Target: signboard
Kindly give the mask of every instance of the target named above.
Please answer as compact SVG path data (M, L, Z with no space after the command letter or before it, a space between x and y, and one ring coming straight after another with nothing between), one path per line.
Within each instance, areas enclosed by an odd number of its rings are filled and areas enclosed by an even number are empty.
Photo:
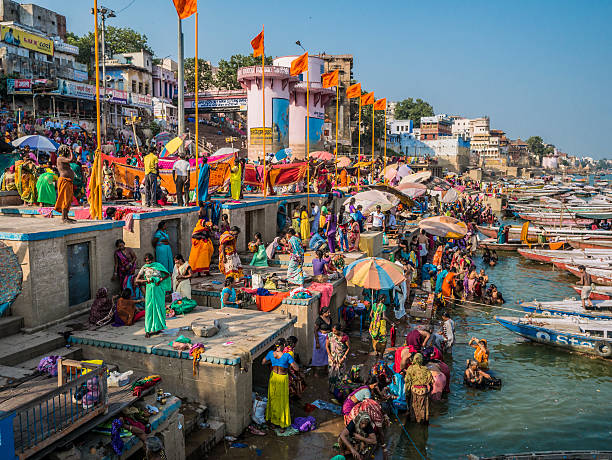
M58 93L61 95L91 100L95 100L95 87L92 85L74 82L58 78L58 90L54 91L54 93Z
M53 56L53 41L24 31L11 26L3 25L0 28L0 41L11 45L20 47L48 55Z
M7 94L32 94L32 81L29 79L7 79Z
M247 101L247 97L241 98L226 98L204 99L200 99L198 102L198 108L201 109L205 112L221 112L242 111L246 111ZM195 104L194 100L185 100L185 109L195 109Z
M264 137L264 127L258 128L250 128L250 145L262 145ZM266 127L265 132L266 143L271 145L273 136L273 132L272 128Z
M152 107L152 97L149 95L145 95L134 93L129 93L128 100L128 104L139 106L151 109ZM130 99L129 95L131 97L131 101Z

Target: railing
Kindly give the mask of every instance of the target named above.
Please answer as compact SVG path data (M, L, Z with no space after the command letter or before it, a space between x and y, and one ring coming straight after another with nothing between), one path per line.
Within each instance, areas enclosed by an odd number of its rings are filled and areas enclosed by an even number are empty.
M75 361L64 361L58 360L58 388L0 416L1 439L5 440L8 419L12 418L12 423L14 443L14 453L21 459L25 459L51 444L86 422L105 412L107 405L107 399L106 366L99 366L83 364ZM6 446L0 441L0 453L3 458L14 458L6 455Z

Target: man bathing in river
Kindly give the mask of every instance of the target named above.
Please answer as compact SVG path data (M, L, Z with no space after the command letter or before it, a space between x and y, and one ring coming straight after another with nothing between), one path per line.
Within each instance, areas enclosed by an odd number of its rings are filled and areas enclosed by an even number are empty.
M71 148L65 145L61 145L58 151L59 155L57 159L57 168L60 176L57 183L57 197L54 209L62 214L62 219L64 223L74 223L77 221L68 217L69 210L72 203L74 194L73 187L74 171L70 168L70 163L75 161ZM48 217L52 217L52 213L50 213Z

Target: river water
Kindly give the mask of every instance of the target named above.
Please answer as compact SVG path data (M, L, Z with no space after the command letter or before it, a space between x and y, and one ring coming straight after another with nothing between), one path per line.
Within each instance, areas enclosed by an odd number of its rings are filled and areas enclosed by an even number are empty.
M607 361L528 342L494 322L494 315L516 316L520 313L492 307L480 307L476 310L456 306L452 316L456 321L457 343L454 348L451 391L447 401L434 403L429 427L421 427L408 424L407 429L419 450L431 459L465 459L466 454L489 455L527 451L598 449L612 450L612 421L610 415L612 363ZM577 296L569 284L576 279L570 275L554 271L550 266L527 261L517 254L500 255L498 266L486 269L490 281L498 286L506 301L504 307L517 308L516 302L522 300L554 300ZM466 344L472 336L488 339L491 354L490 366L495 376L502 379L503 385L500 390L475 390L463 386L462 377L466 360L473 355L473 349ZM412 459L420 458L408 439L402 432L398 423L391 430L392 459ZM477 266L482 268L482 259L476 257Z

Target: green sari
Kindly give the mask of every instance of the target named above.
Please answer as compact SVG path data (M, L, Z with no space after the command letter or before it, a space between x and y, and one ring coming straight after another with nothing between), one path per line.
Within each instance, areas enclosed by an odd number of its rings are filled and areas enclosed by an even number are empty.
M145 332L149 333L161 331L166 328L165 292L171 290L171 278L167 277L158 285L155 284L161 279L156 276L146 277L145 312ZM145 264L144 268L150 268L164 274L168 273L167 269L162 264L154 262L149 264Z
M36 188L37 188L38 202L44 205L54 206L57 198L57 194L54 181L57 180L57 176L51 172L45 172L38 177Z
M262 267L266 267L268 266L267 255L264 244L260 244L256 253L254 254L252 259L250 263L251 266Z

